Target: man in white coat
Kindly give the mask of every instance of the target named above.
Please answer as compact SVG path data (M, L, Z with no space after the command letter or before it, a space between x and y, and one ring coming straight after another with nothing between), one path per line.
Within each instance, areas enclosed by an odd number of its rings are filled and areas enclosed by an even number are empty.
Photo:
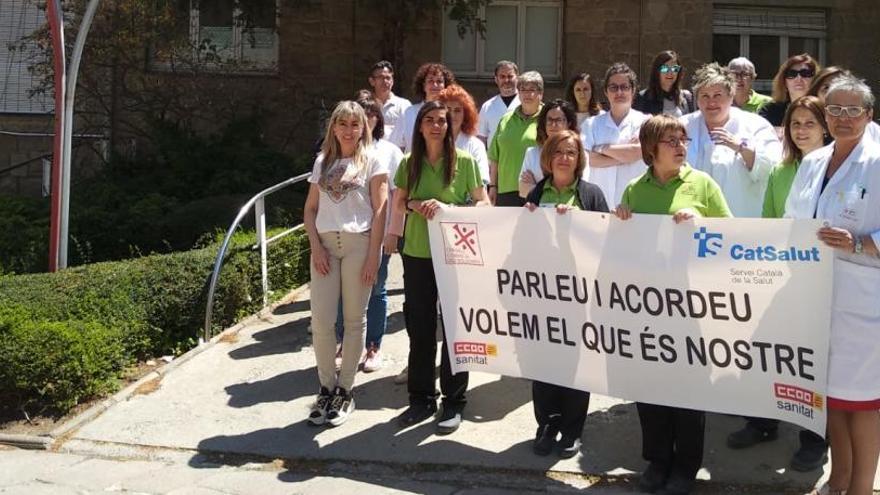
M518 67L514 62L503 60L497 63L495 69L495 82L499 90L499 94L484 102L480 109L477 135L487 147L491 142L501 117L510 110L516 108L520 103L517 90Z

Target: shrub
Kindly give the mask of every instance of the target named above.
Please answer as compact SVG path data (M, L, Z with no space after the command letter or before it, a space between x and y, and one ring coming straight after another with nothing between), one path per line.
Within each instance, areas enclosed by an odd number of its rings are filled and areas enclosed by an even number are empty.
M10 325L0 335L6 359L13 360L8 369L26 369L32 354L28 347L51 349L51 358L42 359L20 379L14 374L6 373L7 363L0 359L0 396L14 394L20 403L64 412L79 400L106 391L110 378L117 376L125 364L147 356L182 352L195 345L202 330L208 283L219 244L215 242L208 247L185 252L150 256L117 262L95 263L53 273L0 276L0 316ZM233 239L215 294L213 326L215 330L226 327L244 315L255 312L262 305L259 252L252 249L254 234L239 234ZM270 287L278 297L307 280L309 259L307 237L301 231L270 245ZM60 335L59 340L72 342L69 346L50 347L43 337L29 334L43 331L52 335ZM117 358L115 349L108 347L107 354L89 348L110 335L121 356ZM68 388L81 386L83 395L74 396ZM78 374L80 382L68 378L68 373ZM56 395L48 392L59 388L67 390ZM78 331L82 334L80 342L72 336ZM50 361L54 366L42 366Z
M6 315L0 314L0 403L15 405L23 409L34 408L37 413L66 411L81 401L105 394L115 389L119 374L130 361L121 342L119 330L94 322L71 320L62 322L32 321L21 315L10 316L7 308Z

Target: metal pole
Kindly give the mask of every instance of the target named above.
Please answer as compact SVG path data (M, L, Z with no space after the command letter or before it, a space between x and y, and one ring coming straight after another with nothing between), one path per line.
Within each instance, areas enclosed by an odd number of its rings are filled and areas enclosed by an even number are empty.
M60 222L61 227L60 234L59 268L67 268L70 184L72 144L73 117L77 79L85 43L98 7L101 0L90 0L80 24L72 54L65 98L63 138L62 195Z
M53 50L55 117L54 127L55 133L53 141L53 158L51 174L50 194L51 200L48 267L51 272L57 271L59 262L59 249L62 227L61 215L62 205L62 184L64 112L65 82L66 70L63 15L60 0L47 0L47 17L50 29Z
M255 219L257 239L259 245L261 260L261 276L262 302L264 307L268 305L268 284L267 261L266 223L265 206L265 199L262 197L256 201L255 208Z

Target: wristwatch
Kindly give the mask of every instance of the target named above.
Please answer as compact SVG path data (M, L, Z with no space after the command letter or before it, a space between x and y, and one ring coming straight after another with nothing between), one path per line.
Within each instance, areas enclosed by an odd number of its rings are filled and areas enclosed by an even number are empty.
M856 254L862 254L863 252L863 244L860 236L854 236L854 241L853 252Z

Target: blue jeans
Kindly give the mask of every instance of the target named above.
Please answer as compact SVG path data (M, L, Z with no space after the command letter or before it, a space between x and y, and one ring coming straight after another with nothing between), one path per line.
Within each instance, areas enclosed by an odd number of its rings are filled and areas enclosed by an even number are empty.
M369 301L366 315L367 325L365 344L368 349L373 343L377 348L380 347L382 338L385 332L387 320L387 310L388 302L386 284L388 273L388 265L390 258L390 254L383 254L380 263L377 274L376 281L373 287ZM343 339L342 316L342 305L340 300L336 324L336 331L337 341L341 343Z

